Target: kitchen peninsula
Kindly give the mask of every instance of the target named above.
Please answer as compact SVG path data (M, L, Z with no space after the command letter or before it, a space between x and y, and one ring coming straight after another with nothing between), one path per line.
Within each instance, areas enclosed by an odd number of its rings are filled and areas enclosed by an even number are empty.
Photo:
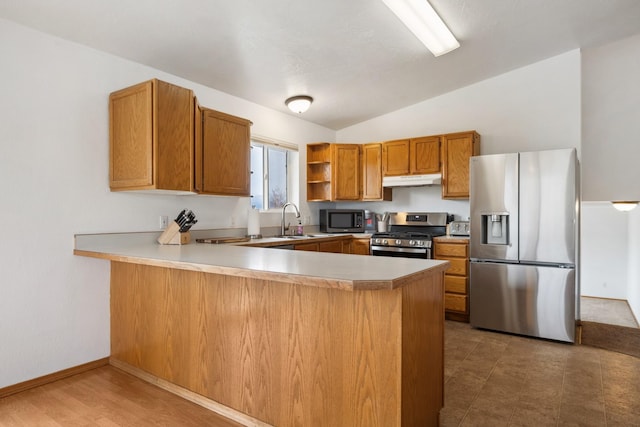
M444 272L449 262L439 261L283 250L237 245L192 244L180 246L158 245L148 233L76 235L75 255L111 260L111 363L202 404L247 425L304 426L328 425L353 426L436 426L443 401Z

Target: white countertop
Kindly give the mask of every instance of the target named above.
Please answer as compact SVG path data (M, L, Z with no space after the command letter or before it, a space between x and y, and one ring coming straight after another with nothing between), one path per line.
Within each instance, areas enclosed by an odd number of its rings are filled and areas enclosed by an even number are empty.
M157 234L152 233L76 234L74 254L110 260L213 273L235 275L281 281L305 285L338 288L347 290L364 289L391 289L399 287L412 276L429 271L443 271L449 265L446 261L313 252L243 246L230 244L202 244L193 242L186 245L160 245L155 241ZM293 244L301 241L283 239L282 244Z

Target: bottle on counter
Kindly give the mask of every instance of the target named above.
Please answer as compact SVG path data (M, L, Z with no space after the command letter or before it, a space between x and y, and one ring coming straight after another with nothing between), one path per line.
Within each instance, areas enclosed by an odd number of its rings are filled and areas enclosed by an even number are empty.
M296 235L301 236L304 234L303 227L303 226L300 220L299 219L298 224L296 230Z

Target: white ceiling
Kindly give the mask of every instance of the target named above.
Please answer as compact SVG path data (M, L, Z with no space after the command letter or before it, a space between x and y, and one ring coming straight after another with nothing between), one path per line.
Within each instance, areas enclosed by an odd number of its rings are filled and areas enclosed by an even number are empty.
M286 113L284 101L289 96L308 93L316 101L301 118L334 129L339 129L571 50L599 45L640 33L640 0L431 0L432 4L461 43L460 49L437 58L424 48L380 0L0 0L0 17L79 43L120 56Z

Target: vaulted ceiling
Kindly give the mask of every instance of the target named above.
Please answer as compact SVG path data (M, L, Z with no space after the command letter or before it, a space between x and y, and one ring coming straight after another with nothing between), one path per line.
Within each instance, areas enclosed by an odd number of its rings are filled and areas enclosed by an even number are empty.
M436 58L414 37L380 0L59 0L0 0L0 17L66 39L129 59L276 110L287 112L284 101L289 95L310 94L316 101L301 118L334 129L339 129L571 50L596 46L640 33L640 0L429 0L461 43L461 48Z

